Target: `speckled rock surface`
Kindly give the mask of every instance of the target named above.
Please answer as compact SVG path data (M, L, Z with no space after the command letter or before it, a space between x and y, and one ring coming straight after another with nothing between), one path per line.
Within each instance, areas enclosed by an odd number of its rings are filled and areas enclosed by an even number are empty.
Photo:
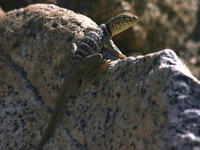
M196 0L186 0L182 1L174 0L147 0L149 1L143 0L138 1L132 0L129 1L125 0L100 0L102 1L94 0L52 0L22 0L18 1L10 0L2 0L0 4L5 11L16 9L27 6L31 4L38 3L51 3L56 4L60 7L66 8L90 17L94 22L101 23L107 21L111 17L121 12L125 11L129 11L133 13L139 17L140 21L135 25L124 32L114 37L116 43L123 53L130 55L136 56L138 54L145 54L167 48L173 49L184 61L187 65L194 76L200 79L200 65L197 58L200 58L199 46L200 34L200 12L200 1Z
M200 124L200 83L180 61L174 52L170 50L164 50L159 52L143 56L131 57L121 60L116 60L111 63L109 68L101 73L93 80L88 82L78 79L78 87L71 86L76 89L74 92L70 93L63 107L56 127L51 137L46 144L44 148L50 150L59 149L63 150L67 149L80 150L105 149L170 150L177 150L200 149L200 134L199 130ZM96 24L86 17L68 10L51 5L33 5L24 9L16 10L9 13L0 20L0 54L0 117L0 147L4 149L35 149L41 138L55 105L55 96L57 95L65 74L66 66L64 65L69 49L70 42L78 42L83 36L86 27L96 26Z

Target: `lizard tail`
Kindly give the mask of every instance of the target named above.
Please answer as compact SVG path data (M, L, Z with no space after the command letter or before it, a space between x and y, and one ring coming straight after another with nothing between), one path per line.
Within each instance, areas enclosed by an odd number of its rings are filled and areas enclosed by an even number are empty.
M61 108L65 99L66 94L70 87L71 87L73 80L72 78L76 78L74 76L72 77L71 71L68 71L66 76L65 77L64 81L60 89L62 90L59 93L58 97L56 99L56 105L55 107L52 115L48 125L42 138L37 148L37 150L42 150L44 145L52 132L55 126L57 118L61 110L60 108Z

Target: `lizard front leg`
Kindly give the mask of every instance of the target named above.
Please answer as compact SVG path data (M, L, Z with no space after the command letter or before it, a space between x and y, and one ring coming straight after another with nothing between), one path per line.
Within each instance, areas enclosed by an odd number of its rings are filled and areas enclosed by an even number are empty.
M120 58L126 58L126 56L121 53L121 51L116 47L118 46L113 47L113 45L111 43L115 44L114 43L109 37L104 37L103 42L104 46L110 50L110 53L111 51L114 55L119 57Z

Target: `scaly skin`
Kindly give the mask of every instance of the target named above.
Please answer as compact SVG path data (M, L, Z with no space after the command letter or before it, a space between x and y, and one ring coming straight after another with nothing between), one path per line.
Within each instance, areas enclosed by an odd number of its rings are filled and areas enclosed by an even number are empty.
M92 79L102 68L103 67L108 64L103 61L103 57L100 53L103 47L105 47L110 51L116 56L119 58L125 58L126 56L121 53L119 49L115 46L115 48L112 46L111 41L112 43L111 38L117 34L125 30L130 27L134 24L138 22L138 17L131 14L132 13L124 12L114 17L109 20L104 24L101 25L96 28L93 28L89 29L88 33L84 36L79 45L79 47L77 50L75 44L73 44L73 47L71 51L75 53L73 55L71 58L73 65L74 69L70 70L68 70L63 83L60 89L59 95L56 99L57 102L50 120L46 130L38 146L37 150L42 150L45 143L48 138L53 130L56 123L57 118L59 114L64 101L66 95L69 90L73 85L75 81L76 81L79 74L80 73L83 79L88 80Z

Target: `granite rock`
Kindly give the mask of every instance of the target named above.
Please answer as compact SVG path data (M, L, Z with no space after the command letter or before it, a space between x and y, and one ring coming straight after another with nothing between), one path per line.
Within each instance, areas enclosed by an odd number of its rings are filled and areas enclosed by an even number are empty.
M75 90L70 92L62 109L55 129L45 145L45 149L51 150L58 149L72 149L76 150L99 149L133 149L142 150L146 149L151 150L177 150L200 149L200 83L180 60L172 50L166 49L161 51L143 56L132 57L128 57L122 60L113 60L110 64L108 69L103 71L91 81L86 81L77 78L77 85L71 85ZM51 116L55 103L55 98L58 93L67 69L70 64L66 59L69 49L69 44L73 42L78 43L85 33L85 27L95 27L96 25L92 20L80 14L52 5L37 4L21 9L9 12L0 19L0 55L0 110L0 147L4 149L36 149Z

